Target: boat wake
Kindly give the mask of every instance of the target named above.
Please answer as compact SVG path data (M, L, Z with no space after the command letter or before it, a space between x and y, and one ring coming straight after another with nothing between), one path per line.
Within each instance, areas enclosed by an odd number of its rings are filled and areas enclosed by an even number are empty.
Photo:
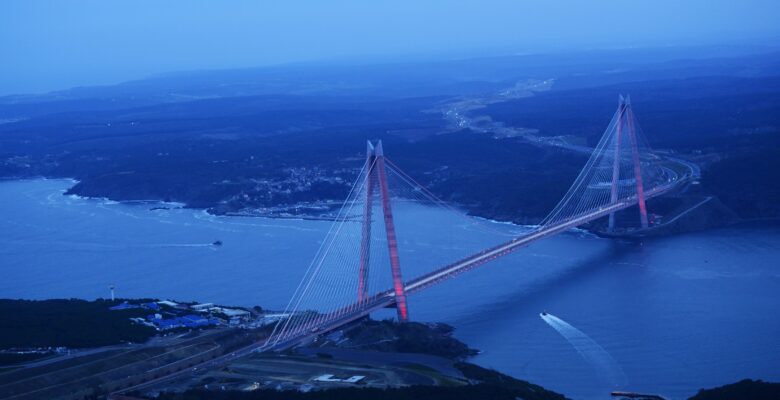
M584 333L561 319L544 311L540 316L543 320L565 338L585 360L589 364L594 368L601 379L606 383L615 388L623 387L627 385L628 381L627 377L622 369L616 361L605 349Z

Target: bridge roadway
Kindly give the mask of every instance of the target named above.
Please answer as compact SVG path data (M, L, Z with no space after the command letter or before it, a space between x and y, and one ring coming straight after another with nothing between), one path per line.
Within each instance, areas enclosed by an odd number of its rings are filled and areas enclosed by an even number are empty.
M395 305L395 295L392 289L372 295L365 300L321 316L311 324L309 324L279 341L272 343L258 342L219 357L162 377L114 393L117 394L154 386L166 381L192 373L201 368L226 364L238 358L248 355L255 351L281 351L310 341L318 336L336 329L367 316L372 312ZM542 239L632 206L638 202L635 195L626 200L582 214L552 225L546 226L494 247L465 258L409 281L404 284L405 293L409 294L417 292L479 266ZM672 190L692 176L687 174L682 178L645 192L646 199L662 195Z
M538 240L551 236L637 204L636 195L625 200L606 207L601 207L555 224L543 227L499 245L470 256L406 282L404 288L408 295L422 290L526 246ZM369 315L373 311L392 306L395 302L394 290L388 290L374 295L363 301L322 316L319 322L314 325L309 325L296 332L291 332L289 337L275 343L270 343L262 350L270 350L279 351L311 340L315 337L333 330ZM647 199L662 195L674 189L690 177L687 173L683 178L657 187L644 193Z

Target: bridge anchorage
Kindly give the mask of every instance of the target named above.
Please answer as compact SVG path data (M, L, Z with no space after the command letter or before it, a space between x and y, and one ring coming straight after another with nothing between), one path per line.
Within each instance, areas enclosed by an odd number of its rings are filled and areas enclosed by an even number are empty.
M506 233L490 236L488 224L465 215L443 202L386 158L381 143L368 143L366 160L345 202L285 310L286 317L277 323L271 335L260 350L280 350L302 344L384 308L395 308L399 322L409 319L407 297L548 237L606 217L608 233L616 231L616 212L637 206L639 210L638 228L650 227L646 201L674 190L688 180L695 171L685 172L689 165L654 154L644 140L634 115L629 97L621 97L616 112L579 175L560 201L539 224L507 237ZM452 231L469 229L469 235L460 236L457 243L436 244L436 248L445 247L447 251L414 252L426 243L451 236ZM463 243L464 238L480 238L473 243ZM403 257L405 267L402 277L400 261ZM403 234L405 241L399 241L399 233ZM403 245L416 242L416 247Z

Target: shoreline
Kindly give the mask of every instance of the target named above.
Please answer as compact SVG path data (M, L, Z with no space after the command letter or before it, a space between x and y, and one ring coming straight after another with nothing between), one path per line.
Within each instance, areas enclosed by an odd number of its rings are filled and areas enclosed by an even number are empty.
M44 192L44 190L35 190L36 187L45 189L47 188L52 189L50 188L62 187L64 180L59 182L50 182L47 184L40 183L39 185L35 185L27 186L29 188L33 188L32 192L37 192L36 195L40 197ZM485 349L489 357L494 350L490 348L483 345L477 341L472 341L469 336L465 336L466 341L473 343L475 347L479 347ZM512 367L506 368L502 366L496 366L502 370L512 373L511 372L515 370ZM603 241L591 241L591 245L598 245L598 242L602 242L602 244L607 243L607 244L610 242ZM233 302L225 301L226 304L236 304L249 305L242 302ZM188 212L179 210L177 211L172 211L172 213L179 213L184 214ZM584 246L588 246L588 241L582 241ZM19 186L15 186L21 189L26 188L20 184ZM454 326L461 327L461 324L455 323ZM479 363L482 363L481 359L474 360ZM738 235L738 232L734 232L730 235ZM553 280L551 281L557 284L558 281ZM197 297L191 296L184 296L189 297L195 298ZM549 307L546 304L542 307ZM662 246L653 246L656 247L664 247ZM159 213L162 215L167 213ZM503 361L497 361L500 363ZM627 246L621 246L624 247L629 247ZM24 198L23 196L19 198ZM141 209L136 209L140 211ZM151 215L155 213L149 214ZM36 200L32 199L34 201ZM205 211L200 211L203 212ZM577 239L572 239L575 240ZM550 386L553 387L555 386Z
M190 207L185 203L160 199L117 200L103 196L99 197L85 196L68 192L81 181L70 177L55 177L37 176L35 177L0 177L0 182L51 181L63 181L70 184L69 188L59 191L65 196L75 199L91 201L99 201L109 205L119 204L141 206L156 206L148 210L153 211L159 209L179 209L198 210L209 216L218 217L242 217L279 220L304 221L336 221L335 217L313 215L309 214L291 215L257 214L236 212L222 213L214 213L211 207ZM675 235L688 232L673 232L665 234L658 234L644 235L640 233L608 235L596 229L591 229L580 227L570 228L569 232L594 238L611 239L627 239L638 240ZM768 217L764 218L751 218L747 219L741 218L736 221L721 225L698 229L693 231L709 231L744 225L756 224L773 226L780 223L780 217ZM455 209L463 212L463 216L492 224L507 225L520 229L531 230L538 228L539 224L520 224L507 220L499 220L472 214L467 210L458 205L452 205Z
M319 342L305 344L289 352L257 352L258 345L267 339L273 326L280 321L275 312L257 307L247 308L193 302L183 303L153 299L126 298L113 300L102 299L89 302L71 299L34 302L6 300L4 319L22 318L22 326L31 325L51 307L58 307L66 316L76 315L83 323L71 325L66 317L55 321L66 334L31 337L6 326L2 351L8 356L0 363L4 373L0 395L48 395L54 398L64 386L72 391L100 391L114 395L130 394L137 395L201 391L207 395L214 394L203 381L218 382L220 388L238 392L248 387L282 394L280 387L289 388L401 390L408 385L423 385L438 393L448 393L453 385L461 389L493 387L514 393L513 398L565 400L563 395L500 372L482 367L469 360L478 352L451 335L455 328L443 323L412 322L404 323L367 319L343 328L339 340L330 335L322 335ZM274 372L261 372L263 379L229 372L234 363L252 368L281 362L294 365L296 369L287 376L280 376ZM111 320L114 328L99 338L81 339L92 325ZM243 314L238 324L221 320L240 310ZM77 376L94 378L88 382L73 378L72 370L77 370ZM359 377L354 382L333 377L350 375ZM180 320L190 323L172 326L163 322ZM161 353L169 355L163 359L147 356ZM37 356L27 360L24 356L35 351ZM333 372L329 375L322 375L324 367ZM215 307L207 310L201 307L206 304ZM18 310L24 310L23 317L18 316ZM142 317L148 313L156 313L146 318Z

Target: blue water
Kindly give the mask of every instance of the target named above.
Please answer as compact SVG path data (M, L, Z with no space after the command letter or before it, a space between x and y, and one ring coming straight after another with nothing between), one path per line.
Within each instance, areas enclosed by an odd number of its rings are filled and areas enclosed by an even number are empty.
M660 393L673 398L686 398L701 388L729 383L748 377L780 382L780 228L744 227L647 240L643 244L597 238L577 231L553 237L409 299L412 320L448 322L457 328L456 336L483 352L474 361L577 398L606 398L614 387L559 334L538 317L546 309L583 332L608 353L626 375L628 383L620 389ZM64 180L0 181L0 298L108 297L108 286L116 283L118 296L164 298L283 308L329 227L329 222L212 216L194 209L151 210L149 204L125 204L61 195L73 183ZM449 260L456 252L491 244L524 230L518 226L482 222L478 227L427 208L402 203L397 210L402 262L411 276L423 264ZM405 220L441 222L405 231ZM220 248L208 245L217 238L225 243Z
M539 317L543 320L565 338L577 351L592 368L599 373L601 379L605 385L617 387L625 387L628 385L627 378L619 364L608 352L585 333L581 331L557 317L547 312L542 312Z

